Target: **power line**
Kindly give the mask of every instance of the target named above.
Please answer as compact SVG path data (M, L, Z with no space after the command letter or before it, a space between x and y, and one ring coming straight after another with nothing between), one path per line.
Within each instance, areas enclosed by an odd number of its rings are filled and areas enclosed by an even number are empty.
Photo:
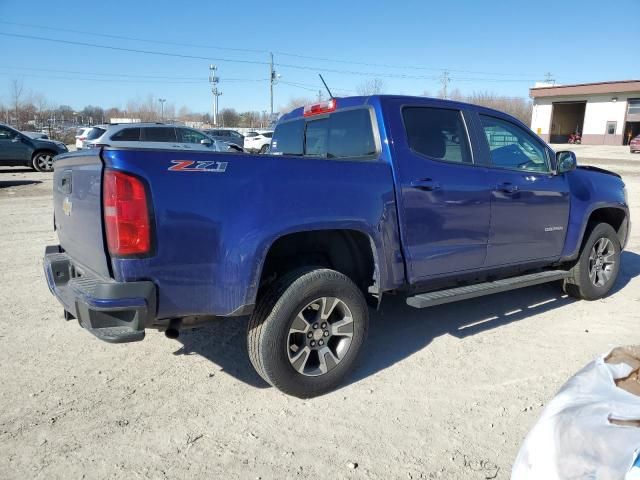
M246 60L216 57L209 57L166 52L151 50L136 49L130 48L67 40L38 36L0 32L0 35L4 36L28 39L74 45L118 51L151 55L210 61L264 65L270 65L270 62L259 61L255 60ZM330 73L354 75L373 77L396 78L427 80L436 80L441 77L436 76L414 75L377 72L366 72L351 70L346 70L322 68L317 67L291 64L280 63L276 66L287 68L317 72L318 70ZM523 82L530 82L535 81L530 79L522 79ZM477 77L476 81L482 81L483 79Z
M19 73L19 77L40 78L47 79L64 80L87 81L93 82L116 83L129 83L152 84L161 84L168 85L166 84L183 85L203 85L203 80L197 81L157 81L152 79L144 80L119 79L113 78L95 78L59 76L42 75L26 73ZM16 76L16 73L0 72L0 76Z
M224 50L251 53L270 53L268 50L217 46L215 45L205 45L144 38L110 34L105 34L93 32L40 25L27 24L5 21L0 21L1 24L63 32L123 40L130 40L143 42L194 48ZM353 65L392 69L418 70L435 71L442 71L444 68L434 67L428 67L416 65L405 65L365 62L339 59L293 53L289 52L273 51L273 53L277 55L312 60ZM526 73L496 72L476 71L448 68L447 70L454 73L463 73L470 74L520 77L525 76L534 76L537 74Z
M64 73L96 76L117 77L132 78L165 79L175 81L192 81L195 83L202 83L202 77L180 77L172 76L150 75L139 75L118 73L106 72L92 72L72 70L51 69L45 68L4 66L0 65L0 69L19 70L24 70L44 72ZM264 82L269 80L265 78L257 79L241 78L227 78L223 79L226 82Z

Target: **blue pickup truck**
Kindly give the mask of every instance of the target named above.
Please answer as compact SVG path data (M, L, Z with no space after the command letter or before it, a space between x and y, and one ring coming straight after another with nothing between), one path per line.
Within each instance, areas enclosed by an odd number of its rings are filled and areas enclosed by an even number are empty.
M607 295L616 280L630 225L625 185L618 174L594 167L578 166L573 152L555 152L517 119L495 110L452 101L402 96L341 97L295 110L279 119L268 156L136 148L104 148L57 156L54 175L55 226L60 244L46 248L43 267L50 290L64 306L65 319L77 319L82 327L106 342L142 341L147 328L163 329L170 338L178 337L180 328L216 318L249 316L247 342L251 363L266 381L288 394L307 398L335 388L354 365L368 330L368 308L377 306L388 292L405 296L408 306L421 308L557 280L569 295L590 301Z

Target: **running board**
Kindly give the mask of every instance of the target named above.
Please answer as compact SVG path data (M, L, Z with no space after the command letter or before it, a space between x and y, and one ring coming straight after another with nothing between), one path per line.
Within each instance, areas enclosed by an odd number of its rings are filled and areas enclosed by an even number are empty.
M406 303L410 306L416 308L424 308L477 297L516 289L563 279L568 276L568 272L564 270L554 270L535 273L488 282L443 290L420 294L407 298Z

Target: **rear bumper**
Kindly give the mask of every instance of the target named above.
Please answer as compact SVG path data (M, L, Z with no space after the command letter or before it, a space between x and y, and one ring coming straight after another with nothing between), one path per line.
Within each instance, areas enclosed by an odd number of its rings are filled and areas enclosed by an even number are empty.
M103 341L114 343L123 343L143 340L146 328L154 321L156 312L156 288L153 282L145 281L124 283L98 277L76 265L66 253L61 253L59 246L47 246L43 262L45 277L50 290L65 309L67 319L77 318L81 326Z

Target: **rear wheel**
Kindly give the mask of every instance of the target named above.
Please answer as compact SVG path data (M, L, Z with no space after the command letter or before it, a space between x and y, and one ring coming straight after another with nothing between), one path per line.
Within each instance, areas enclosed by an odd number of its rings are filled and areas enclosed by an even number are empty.
M363 294L349 278L338 272L327 269L305 269L286 275L278 281L262 296L250 320L248 328L248 349L251 362L258 373L269 383L285 393L303 398L316 396L336 388L353 367L368 330L368 310Z
M44 151L35 153L32 159L32 165L34 169L40 172L48 172L53 171L53 158L55 154L51 152Z
M269 149L269 145L266 144L262 146L259 153L261 154L265 154L268 150Z
M617 278L620 267L620 256L621 248L617 234L611 225L601 222L594 227L582 249L579 259L570 271L570 275L565 281L564 290L570 295L576 298L588 300L594 300L604 297L612 288Z

